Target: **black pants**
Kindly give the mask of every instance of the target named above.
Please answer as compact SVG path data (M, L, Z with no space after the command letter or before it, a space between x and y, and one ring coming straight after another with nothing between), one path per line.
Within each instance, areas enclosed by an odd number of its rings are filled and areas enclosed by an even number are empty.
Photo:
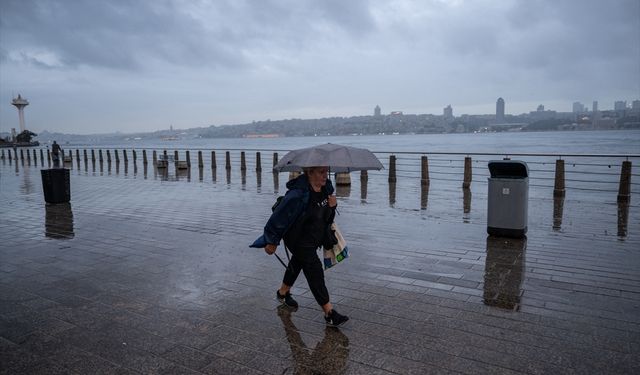
M316 248L308 247L298 247L296 248L289 248L292 254L292 256L283 278L283 283L288 286L293 286L301 270L302 270L309 285L311 291L317 303L322 306L329 302L329 295L325 284L323 266L316 253Z

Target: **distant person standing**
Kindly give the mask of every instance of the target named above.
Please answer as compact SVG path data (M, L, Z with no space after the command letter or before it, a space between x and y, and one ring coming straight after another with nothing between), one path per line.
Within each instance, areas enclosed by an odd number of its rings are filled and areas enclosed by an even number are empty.
M52 156L54 168L58 168L60 165L60 156L62 153L62 149L56 141L54 141L52 147Z

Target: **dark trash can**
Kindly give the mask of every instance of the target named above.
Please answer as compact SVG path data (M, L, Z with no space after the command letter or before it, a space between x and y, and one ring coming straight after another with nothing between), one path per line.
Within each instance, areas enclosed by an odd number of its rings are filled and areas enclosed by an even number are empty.
M52 169L45 169L41 170L42 181L45 201L52 204L63 203L68 203L70 200L70 170L65 168L54 168Z
M488 165L491 177L488 178L488 199L487 232L492 235L519 238L524 236L527 232L528 202L528 179L529 171L525 162L513 160L501 160L497 161L489 161Z

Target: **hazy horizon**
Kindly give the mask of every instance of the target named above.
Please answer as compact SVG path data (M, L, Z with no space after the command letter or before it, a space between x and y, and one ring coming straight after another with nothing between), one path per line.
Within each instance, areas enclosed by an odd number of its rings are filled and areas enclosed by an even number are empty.
M371 115L376 104L386 113L400 110L407 114L440 114L449 103L455 114L493 114L498 96L506 101L506 113L515 115L535 110L538 105L561 112L570 112L572 103L579 100L589 108L596 99L601 109L613 108L613 101L640 99L640 1L500 1L470 2L458 0L406 1L311 1L275 0L256 2L111 1L107 2L29 1L5 0L0 3L0 133L19 128L17 110L9 103L19 93L31 103L24 111L28 130L83 134L151 132L170 128L182 129L273 120L360 116Z

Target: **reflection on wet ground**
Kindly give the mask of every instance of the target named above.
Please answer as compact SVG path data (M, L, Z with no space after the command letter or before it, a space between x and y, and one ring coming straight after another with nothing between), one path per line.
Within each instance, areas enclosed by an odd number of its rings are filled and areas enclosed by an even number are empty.
M300 332L291 319L292 312L287 307L279 307L277 310L278 315L282 322L291 351L294 365L292 369L288 369L283 373L300 374L343 374L348 364L349 350L349 338L339 329L325 326L323 339L313 347L309 348L302 338Z
M58 239L69 239L74 237L73 214L70 203L60 203L58 204L45 204L45 236L48 237Z
M195 179L171 166L160 171L151 165L119 174L99 174L99 166L71 170L71 205L45 206L38 167L0 161L0 361L9 373L258 373L394 374L417 373L596 373L619 374L635 373L640 363L640 253L638 204L631 197L631 206L618 206L614 197L581 194L568 190L564 201L554 202L551 192L532 187L529 208L529 230L526 241L486 237L486 184L473 181L470 191L460 193L460 183L434 180L424 187L419 180L402 179L390 187L385 173L370 173L365 181L353 177L351 189L362 194L340 194L338 222L350 246L351 258L326 272L327 287L338 310L352 318L341 330L326 330L321 312L303 280L292 290L301 307L289 316L279 316L274 292L281 281L282 267L274 258L248 246L262 230L275 197L283 192L288 176L247 170L245 177L235 167L216 184L216 171L206 168ZM553 208L562 205L562 216Z
M483 300L485 304L511 310L518 310L521 298L522 289L521 288L524 277L525 263L526 237L520 239L499 237L495 236L488 236L486 242L486 254L484 279Z

